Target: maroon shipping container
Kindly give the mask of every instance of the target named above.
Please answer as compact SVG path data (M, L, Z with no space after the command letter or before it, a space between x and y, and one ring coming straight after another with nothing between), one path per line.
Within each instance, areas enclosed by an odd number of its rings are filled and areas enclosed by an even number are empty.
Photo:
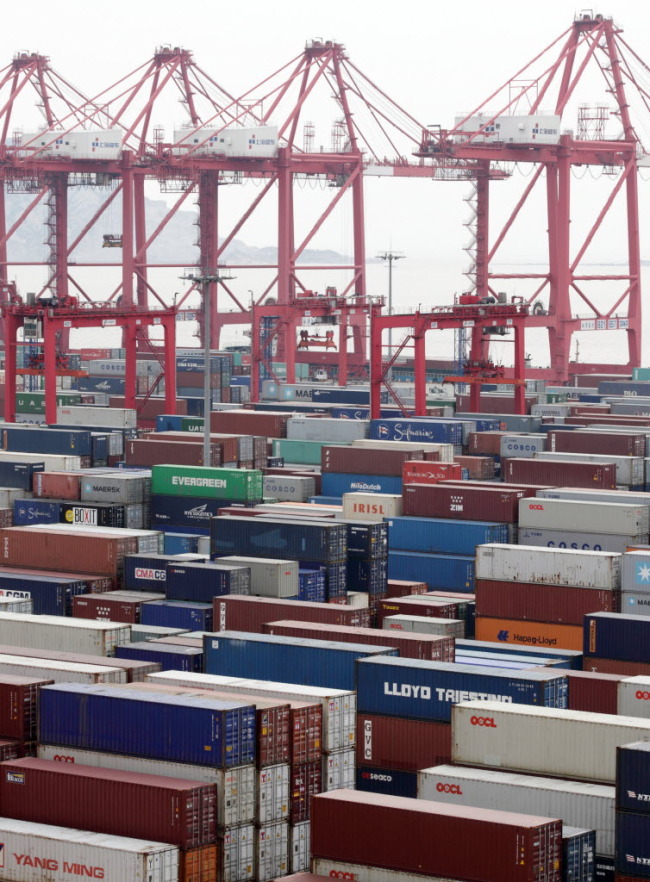
M143 682L148 674L159 672L162 668L159 663L137 660L125 659L112 657L108 659L102 656L93 656L80 653L49 650L30 647L18 647L0 644L0 654L4 654L39 659L61 661L72 663L95 665L108 665L125 671L129 682Z
M560 882L562 875L562 821L479 808L349 790L339 790L317 796L312 803L311 851L313 857L384 867L410 873L492 882Z
M458 455L453 460L463 468L468 470L469 478L473 480L494 480L496 471L496 463L493 456Z
M426 594L429 590L427 582L417 582L402 580L389 579L387 582L387 597L394 598Z
M13 738L28 741L36 739L37 735L37 720L38 704L40 688L53 682L52 680L24 676L1 674L0 679L0 738Z
M349 625L357 627L368 627L368 609L321 603L238 595L227 595L213 598L213 626L215 631L234 630L262 633L262 625L268 622L290 618L297 621L312 621L328 624Z
M214 786L184 779L134 773L38 759L29 758L0 764L0 802L4 816L28 821L164 842L186 848L196 847L214 842L216 838L216 790Z
M538 622L583 625L584 615L594 612L620 612L620 589L605 590L519 582L477 579L475 587L476 599L476 616L513 619Z
M98 574L78 573L58 570L57 575L61 577L85 582L87 591L94 593L100 593L106 591L110 591L116 589L116 581L114 577L96 575ZM52 578L52 569L42 569L27 567L15 567L3 566L1 571L5 574L14 574L22 577L26 575L44 576L48 578Z
M613 674L620 674L626 677L641 676L650 676L650 663L628 661L613 659L598 658L589 656L583 656L583 670L593 672Z
M490 394L484 394L480 396L480 402L478 411L482 414L515 414L517 411L514 396L505 395L501 396ZM456 395L456 413L469 412L475 412L476 408L472 404L471 399L469 395ZM538 403L538 396L526 396L525 401L525 413L530 414L532 405Z
M432 598L427 595L420 595L413 597L386 599L379 603L377 611L377 627L382 628L385 616L400 615L415 615L454 619L458 619L458 608L456 603L450 600Z
M33 492L35 497L44 498L75 500L80 500L80 495L82 475L80 473L50 472L34 472L33 479Z
M451 723L414 720L398 717L392 717L358 713L356 733L356 766L380 767L413 772L432 766L451 762L452 735Z
M137 552L137 539L133 537L119 537L95 534L73 529L64 532L26 527L0 528L0 563L9 566L40 567L55 571L72 569L76 567L98 574L115 576L122 570L124 555Z
M210 426L211 432L233 434L266 436L272 438L286 438L286 424L293 414L286 412L239 410L231 411L215 411L210 413Z
M155 433L152 433L152 438L133 440L126 440L125 445L125 460L127 464L147 467L155 465L172 463L180 465L203 466L203 446L196 443L155 439ZM211 467L216 467L222 464L222 453L220 445L211 445L210 452L210 461L207 465Z
M593 404L578 404L569 407L568 414L570 416L585 416L609 414L611 413L611 405L605 404Z
M403 488L403 515L434 518L450 518L464 520L490 521L504 523L517 523L518 517L519 499L534 495L524 490L502 489L497 484L493 487L452 485L446 483L433 485L411 484Z
M140 624L142 606L147 602L165 600L165 593L116 591L96 594L87 594L77 595L72 598L72 617L134 624Z
M327 639L360 644L368 644L398 649L400 657L427 660L451 662L455 661L454 639L450 637L406 632L398 634L376 629L345 626L308 622L299 622L288 620L270 622L263 625L262 633L326 640Z
M211 433L210 438L212 444L221 446L222 463L238 461L238 446L239 436ZM184 443L203 443L203 432L168 431L166 432L156 432L149 435L147 440L158 440L181 441Z
M577 416L571 418L571 423L577 425L587 426L595 424L598 425L610 425L627 426L639 428L645 428L650 426L650 417L644 416L609 414L600 414L596 416ZM629 401L634 402L633 397Z
M534 484L563 487L587 487L603 489L616 489L616 464L609 464L586 462L578 462L559 460L541 460L529 458L510 458L505 463L505 480L520 483Z
M568 709L598 713L618 714L617 706L618 685L627 676L623 674L611 674L582 670L568 670L562 672L569 678Z
M196 371L176 371L176 382L178 388L190 388L203 389L204 383L204 373ZM210 389L221 389L222 373L212 373L210 376Z
M494 456L500 456L501 439L507 435L512 434L505 431L483 431L481 432L470 432L468 436L468 442L467 446L469 454L480 454Z
M293 824L310 819L311 815L312 798L322 792L322 764L320 759L311 762L295 763L290 766L289 797L290 804L289 821Z
M0 528L10 527L13 526L13 509L0 509Z
M152 397L137 397L135 400L135 407L138 413L138 424L142 420L152 423L155 427L156 416L167 413L166 398ZM122 409L127 408L126 400L124 396L109 396L109 407ZM175 403L175 414L184 416L187 416L187 401L184 399L177 399Z
M367 474L379 476L394 476L401 477L403 462L411 460L423 460L423 451L415 450L376 449L346 446L324 446L321 450L321 468L323 472L331 472L357 474Z
M0 762L10 761L31 755L34 745L28 743L20 740L0 740Z
M554 430L548 432L548 442L547 449L552 452L561 452L584 453L602 455L629 456L646 456L646 435L636 433L613 433L605 431L586 431L576 430L564 431Z

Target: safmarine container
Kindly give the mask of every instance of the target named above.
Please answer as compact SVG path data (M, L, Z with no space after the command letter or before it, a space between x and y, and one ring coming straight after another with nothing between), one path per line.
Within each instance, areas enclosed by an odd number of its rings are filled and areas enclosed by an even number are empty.
M133 643L128 643L116 648L116 654L117 658L123 658L154 662L161 665L162 669L198 672L202 671L203 655L202 650L183 645L157 644L150 641L140 641Z
M402 577L409 580L426 582L430 589L448 589L453 591L468 592L474 591L474 557L456 555L432 554L421 554L416 552L400 551L389 551L388 560L388 578Z
M405 486L403 496L403 515L408 516L439 518L450 518L460 520L482 520L503 523L516 523L518 518L518 508L519 500L529 495L529 491L522 489L503 489L498 486L473 486L463 487L460 482L456 485L438 484L434 485L410 484Z
M650 650L648 642L650 634L650 619L633 615L602 612L586 615L584 621L584 653L589 656L635 662L650 662Z
M393 419L371 420L369 434L370 439L415 442L444 442L456 445L463 445L463 428L461 423L450 420L422 419L409 419L399 418Z
M519 531L519 542L523 545L553 548L566 548L576 550L608 551L622 554L631 545L645 542L645 533L638 536L624 535L609 533L589 533L566 530L559 530L539 529L522 527Z
M455 705L452 712L453 745L452 762L456 764L491 767L603 783L614 783L616 774L615 747L633 741L650 740L650 721L644 719L496 702L470 701Z
M268 676L280 681L290 682L297 679L302 685L349 689L354 689L354 663L356 659L377 654L396 655L398 651L387 646L373 647L367 645L321 640L281 637L265 634L253 634L235 631L223 631L213 636L204 636L205 671L210 673L243 678Z
M43 615L29 615L0 612L0 644L35 647L51 650L77 651L93 655L111 655L118 644L128 642L129 636L129 626L107 622L61 618L57 616Z
M41 690L39 740L44 743L65 744L79 748L128 753L152 758L228 768L255 761L255 709L240 702L226 702L208 697L162 695L78 684L66 684ZM86 718L96 722L90 725L83 724Z
M0 834L3 844L3 878L9 882L30 882L46 871L50 882L62 882L82 873L105 882L122 882L126 879L133 880L146 879L150 882L164 882L178 878L179 862L179 850L174 846L150 840L136 839L123 836L111 836L63 827L3 818L0 822Z
M54 572L50 576L40 575L33 575L26 571L23 576L16 573L7 573L0 571L0 596L10 598L22 598L31 600L33 613L39 615L44 614L65 616L71 614L72 600L74 596L85 593L87 589L86 581L57 576Z
M476 545L501 542L506 543L511 541L511 530L507 524L475 521L458 521L440 518L400 517L388 519L389 545L391 551L396 549L421 552L460 555L474 555Z
M235 469L207 468L196 466L155 465L152 469L152 494L200 497L208 496L225 499L250 500L261 499L263 495L262 475L261 471L252 469Z
M290 616L292 620L321 622L325 623L366 627L369 625L368 610L336 604L328 604L288 599L277 599L257 597L249 597L232 594L217 598L213 602L213 621L215 631L238 630L261 633L263 624L272 621L278 621L280 618Z
M414 772L432 763L449 762L451 757L451 727L448 722L439 722L357 712L357 742L356 761L358 766Z
M315 796L312 805L312 854L314 858L329 858L438 876L507 882L538 880L540 865L546 868L543 878L551 882L561 880L561 821L463 806L440 805L440 803L345 790ZM458 843L467 841L481 847L459 848Z
M297 560L278 560L260 557L229 556L217 559L218 561L243 567L250 569L251 578L250 589L253 595L283 598L296 598L299 592L299 565Z
M211 546L213 556L220 557L231 555L263 555L268 558L275 558L310 561L334 562L345 559L347 551L347 531L345 525L321 521L317 522L264 518L216 517L211 522Z
M380 659L357 663L357 699L359 712L448 722L451 718L451 707L457 702L479 700L508 703L512 702L556 708L566 708L568 701L568 688L566 676L554 671L502 671L498 669L487 670L470 664L457 664L399 658L390 660Z
M418 798L450 804L469 805L518 813L530 813L550 817L561 817L566 824L595 830L597 837L597 854L614 855L614 824L615 792L612 786L560 780L532 775L523 775L491 769L467 768L449 765L439 765L435 767L422 769L418 774Z
M216 794L214 786L177 778L171 778L27 758L0 764L0 795L5 816L36 823L57 823L79 829L93 830L110 835L130 835L162 841L187 848L215 842L216 834Z
M485 544L476 549L476 578L509 581L536 582L544 584L611 589L620 587L620 565L621 555L615 553L564 549L557 549L501 544Z
M572 500L534 499L523 499L519 505L519 523L521 527L561 530L573 530L578 529L587 533L614 533L624 535L637 535L647 533L650 528L650 508L646 506Z

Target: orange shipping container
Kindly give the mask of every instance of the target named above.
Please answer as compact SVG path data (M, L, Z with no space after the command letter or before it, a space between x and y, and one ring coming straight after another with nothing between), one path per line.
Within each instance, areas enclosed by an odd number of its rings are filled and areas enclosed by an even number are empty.
M218 875L217 850L217 845L208 845L202 847L180 851L180 861L179 882L217 882Z
M476 617L476 639L480 641L500 642L506 645L513 645L582 650L583 646L583 630L581 626L552 624L496 618Z

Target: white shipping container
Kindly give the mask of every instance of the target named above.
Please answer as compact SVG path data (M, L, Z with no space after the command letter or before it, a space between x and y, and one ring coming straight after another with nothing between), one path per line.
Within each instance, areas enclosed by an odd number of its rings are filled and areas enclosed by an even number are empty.
M113 654L117 645L130 642L130 625L46 615L30 615L0 612L0 644L51 650L83 653L92 655L107 656Z
M65 882L82 876L113 882L176 882L179 871L179 849L169 844L91 832L0 817L0 838L2 842L2 882Z
M223 867L223 872L219 882L252 882L255 876L256 841L255 836L256 831L254 826L246 824L226 828L218 841L218 848L221 853L220 863Z
M620 503L634 505L645 505L650 506L650 493L644 491L612 490L581 488L549 488L538 490L536 494L537 498L597 501L612 503Z
M101 359L88 361L86 369L91 377L104 376L110 376L123 377L126 373L126 359ZM159 360L136 360L136 377L143 377L147 376L158 377L162 370Z
M535 546L553 548L564 548L576 550L588 550L613 552L623 554L627 549L629 545L648 542L648 533L639 534L635 536L610 533L590 533L567 530L554 530L525 527L519 529L518 536L519 543L524 546Z
M37 753L38 758L67 763L74 763L143 774L147 774L186 779L217 786L217 820L219 825L228 827L254 821L256 812L257 774L255 767L250 765L221 770L213 767L162 761L125 755L85 750L63 745L38 744Z
M423 442L409 442L369 439L361 439L352 442L352 446L356 446L381 449L390 449L402 451L409 450L422 450L426 452L439 452L439 461L444 462L453 462L455 453L454 450L454 445L445 443Z
M650 529L650 508L645 505L629 505L623 504L572 500L529 498L519 500L519 526L542 529L569 530L608 534L629 535L647 534Z
M288 874L289 858L289 826L287 821L258 826L256 833L256 871L255 876L256 882L266 882Z
M638 717L650 719L650 676L634 676L619 682L617 692L617 711L619 715Z
M638 718L496 702L470 701L452 706L452 763L507 769L602 783L614 783L616 776L616 746L636 741L650 741L650 721Z
M289 813L290 764L278 764L272 766L268 766L258 771L257 803L256 822L262 824L268 824L279 821L287 821Z
M281 560L239 556L226 556L218 559L223 563L235 563L245 567L249 567L251 572L251 586L250 593L254 595L281 598L285 597L295 598L299 592L299 562L291 560Z
M13 502L18 499L22 500L34 497L32 491L26 491L19 488L0 488L0 508L13 508Z
M4 596L0 588L0 612L7 613L11 613L32 614L33 610L33 603L31 598L19 597L11 596L10 593Z
M191 157L203 154L234 156L242 158L270 158L276 154L278 147L278 128L274 126L258 126L253 128L184 128L175 130L173 153L182 156L187 155Z
M324 755L322 759L322 788L324 792L340 789L356 789L355 749L344 749Z
M112 428L135 428L137 424L137 413L135 409L102 407L86 405L78 406L63 406L57 407L57 423L64 425L72 425L85 426L94 425Z
M348 591L346 595L347 599L347 605L357 608L368 608L369 604L369 594L362 592L354 592Z
M448 803L556 818L561 818L566 825L595 829L597 837L597 854L613 856L615 840L615 790L613 786L517 774L487 769L439 765L418 772L418 798Z
M0 654L0 673L10 675L41 677L52 680L56 683L127 683L127 674L125 670L112 667L108 665L92 665L54 660L47 660L7 654Z
M0 461L7 462L44 463L44 471L78 471L81 467L81 457L77 456L34 453L16 452L0 451ZM19 491L21 496L15 498L24 498L32 494L27 494L23 491Z
M402 512L402 496L390 494L353 492L355 493L343 493L343 518L346 519L382 522L385 518L400 517Z
M19 155L23 156L50 157L70 157L91 160L102 159L117 160L121 154L124 133L120 128L107 129L85 130L71 132L57 131L45 131L38 133L26 133L21 135L18 150Z
M310 497L315 495L315 478L296 476L286 476L268 475L263 477L263 496L266 498L272 497L281 502L291 501L306 502Z
M294 440L307 440L334 443L346 442L366 438L369 431L369 420L345 420L330 418L291 417L287 422L287 439Z
M481 579L527 582L577 587L610 589L620 587L620 554L585 550L560 549L492 543L476 547L476 578Z
M621 559L621 586L623 591L630 592L635 592L639 594L650 594L650 551L646 550L637 550L626 552ZM647 540L646 542L639 544L647 544Z
M383 618L383 629L404 631L462 638L465 638L465 620L453 619L445 619L432 617L400 614L399 615L387 616Z
M221 692L258 695L300 701L311 701L320 703L323 708L323 751L328 752L353 747L355 743L356 727L356 693L351 691L332 689L216 675L173 671L165 671L147 676L148 682L196 686Z
M515 457L520 458L532 457L535 453L546 450L547 434L531 434L515 434L502 436L500 444L500 454L501 458Z
M636 615L646 617L650 617L650 592L644 592L640 593L637 591L621 591L621 612L630 615Z
M144 641L157 638L179 636L194 636L194 634L185 629L161 626L134 624L130 626L131 628L131 642Z
M472 116L466 119L464 115L456 117L453 136L456 143L471 139L472 144L493 143L518 144L558 144L561 132L561 116L556 114L502 115L493 116L488 110L483 113ZM471 133L477 133L473 138Z
M408 882L457 882L457 880L439 877L433 877L410 873L399 870L392 870L365 865L360 865L321 858L314 858L312 869L313 873L323 877L328 877L332 879L351 880L355 882L403 882L404 879Z
M616 464L616 480L617 486L634 486L645 485L645 466L643 457L600 455L596 454L559 452L546 451L535 454L535 459L612 464Z
M289 873L293 874L308 871L310 866L310 859L311 821L304 821L289 826Z
M531 415L534 416L559 418L558 421L564 422L569 410L575 404L557 403L542 403L540 404L533 404L531 407Z

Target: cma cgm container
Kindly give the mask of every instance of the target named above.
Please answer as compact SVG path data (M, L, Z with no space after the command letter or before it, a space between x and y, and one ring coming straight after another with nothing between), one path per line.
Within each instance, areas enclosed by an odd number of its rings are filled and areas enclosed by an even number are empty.
M63 882L82 875L108 882L123 882L127 880L147 880L151 882L164 882L178 878L179 864L179 850L175 846L159 842L122 836L112 836L75 829L5 818L0 821L0 835L3 845L3 878L8 882L31 882L47 873L48 882Z
M119 836L136 836L190 848L214 842L216 837L216 793L215 786L182 779L125 772L31 758L0 763L0 798L5 816L27 821L46 824L52 823Z
M336 604L327 604L315 602L242 596L233 594L213 599L213 622L215 631L235 630L253 633L262 633L262 627L265 623L289 617L293 620L318 622L336 625L347 625L357 627L369 627L369 616L367 608L358 608Z
M87 592L87 584L84 580L67 578L52 573L51 576L30 574L30 570L26 570L21 574L0 572L0 597L29 599L32 603L32 610L34 614L42 614L62 616L66 616L71 614L73 596Z
M549 671L507 671L494 668L488 670L471 664L456 664L399 658L395 659L366 659L357 663L357 696L359 712L441 721L450 721L452 704L462 701L481 700L508 703L513 702L555 708L566 708L568 701L567 678L560 673Z
M211 520L211 548L213 556L239 555L256 556L262 554L266 557L293 560L334 562L345 559L347 551L347 527L343 524L323 521L315 522L266 518L218 517Z
M480 880L498 880L502 882L532 882L541 878L546 882L561 882L562 821L544 817L528 816L462 806L443 806L435 802L344 790L315 796L312 803L312 854L315 859L326 858L400 870L404 872ZM459 843L472 843L472 847L459 847ZM540 867L546 871L540 877Z
M650 721L645 719L493 702L470 701L455 705L452 710L453 744L452 762L456 764L491 767L603 783L614 783L616 774L616 746L633 741L650 740Z
M518 519L518 510L519 500L533 494L525 489L501 489L497 484L493 487L483 486L462 487L460 483L452 486L444 484L429 485L419 484L412 484L404 486L403 501L403 515L408 516L466 520L479 520L503 523L516 523Z
M355 680L354 665L356 659L374 655L397 655L397 650L385 646L371 647L367 645L320 640L293 638L233 631L204 636L205 671L210 673L243 678L268 677L280 681L288 682L299 681L301 685L353 689Z
M262 471L251 469L209 468L194 466L154 465L152 472L152 494L199 497L207 496L238 501L261 500L263 493Z
M559 549L499 544L488 544L476 548L476 578L507 581L534 582L550 585L561 585L609 590L620 587L620 554L585 550Z
M508 524L473 521L457 521L440 518L400 517L388 519L389 541L389 549L459 555L474 555L476 545L488 543L507 543L512 541L512 530Z
M255 708L242 702L226 702L211 698L154 694L78 684L61 684L41 689L39 736L40 742L74 746L79 748L130 754L159 759L228 768L255 761ZM95 720L94 726L83 722L88 719Z

